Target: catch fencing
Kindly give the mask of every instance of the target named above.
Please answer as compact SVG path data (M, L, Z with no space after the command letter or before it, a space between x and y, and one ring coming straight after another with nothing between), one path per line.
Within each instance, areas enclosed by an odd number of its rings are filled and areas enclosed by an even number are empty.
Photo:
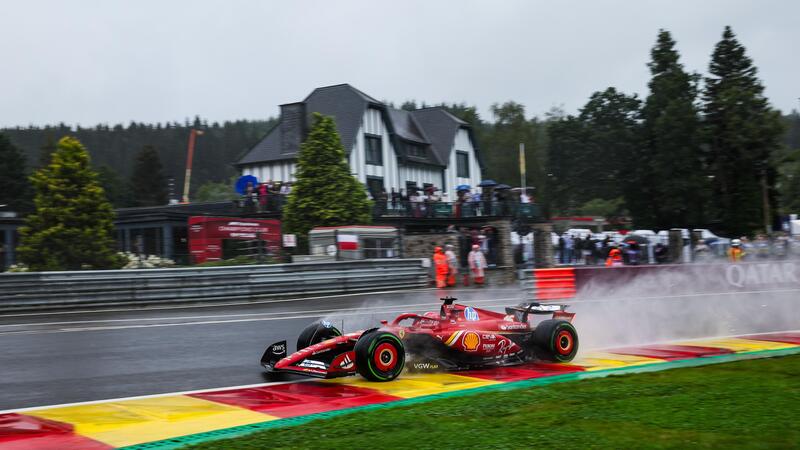
M0 309L27 307L65 307L76 305L147 304L177 302L193 302L296 297L314 295L325 295L427 287L428 283L428 269L424 267L421 259L377 259L369 260L338 262L316 262L287 264L173 269L9 273L0 274Z

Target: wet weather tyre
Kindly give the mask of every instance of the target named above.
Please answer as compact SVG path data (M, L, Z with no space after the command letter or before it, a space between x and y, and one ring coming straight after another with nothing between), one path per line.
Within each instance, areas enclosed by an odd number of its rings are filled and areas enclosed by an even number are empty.
M389 332L376 330L363 334L357 341L354 348L356 364L356 368L359 374L369 381L377 381L381 382L394 380L403 370L405 359L405 350L402 341L395 335Z
M533 336L533 342L536 354L540 359L557 362L569 362L574 358L578 350L578 337L576 329L570 322L563 320L550 319L542 322L535 328Z
M300 334L297 340L297 351L337 336L341 336L341 332L329 322L325 321L316 321L316 322L309 324Z

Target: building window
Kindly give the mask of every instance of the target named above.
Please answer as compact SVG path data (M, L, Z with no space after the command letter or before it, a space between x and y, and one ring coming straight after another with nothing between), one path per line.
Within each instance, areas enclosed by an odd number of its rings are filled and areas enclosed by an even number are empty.
M365 154L366 164L375 165L383 165L382 150L382 140L380 136L370 135L365 135Z
M407 155L416 157L425 158L426 156L426 152L424 147L419 145L411 144L407 144L406 147Z
M368 190L373 199L378 199L381 193L386 191L385 190L383 179L384 178L368 176L366 182Z
M469 165L469 154L466 152L456 151L456 163L457 177L464 178L470 178Z

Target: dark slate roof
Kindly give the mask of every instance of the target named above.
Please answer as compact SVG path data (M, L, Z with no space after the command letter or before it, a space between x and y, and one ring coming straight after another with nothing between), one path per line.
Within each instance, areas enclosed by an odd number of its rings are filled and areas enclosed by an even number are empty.
M456 134L459 128L468 126L468 124L440 107L432 107L412 111L411 113L416 120L420 124L425 135L429 140L433 151L437 160L441 161L442 165L447 165L454 142Z
M266 136L246 153L236 164L243 165L269 161L275 161L283 159L293 159L295 155L286 155L281 153L281 138L280 123L278 123L268 132Z
M459 119L440 107L426 108L413 111L407 111L388 107L383 103L347 84L316 88L302 103L305 103L307 129L311 127L312 113L317 112L334 117L342 143L347 153L351 151L366 108L373 107L381 110L390 133L395 141L395 148L399 156L405 158L410 162L443 166L447 165L457 130L461 127L468 127L467 123ZM280 121L265 137L245 154L236 164L242 165L291 159L296 159L296 153L281 153L281 126ZM402 144L398 139L427 147L429 157L423 158L404 155Z
M411 141L418 143L429 144L428 140L424 136L418 125L409 111L392 108L387 108L388 113L394 127L395 133L402 138Z
M382 103L347 84L317 88L303 101L306 105L308 130L312 122L311 115L315 112L334 117L341 140L347 154L351 151L366 108L370 105L383 107Z

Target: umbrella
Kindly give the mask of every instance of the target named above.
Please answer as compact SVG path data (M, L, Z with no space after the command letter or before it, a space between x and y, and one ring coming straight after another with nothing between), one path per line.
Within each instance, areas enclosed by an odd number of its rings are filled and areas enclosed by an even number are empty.
M244 175L237 180L235 184L235 189L238 194L245 195L248 183L252 183L252 187L254 188L258 185L258 180L255 176L251 175Z
M467 191L471 190L471 187L468 185L460 185L456 187L456 191Z
M645 245L649 243L649 241L647 237L641 235L633 234L629 234L624 237L624 242L626 243L630 243L632 242L638 244L643 244Z
M494 187L496 191L497 190L504 190L511 189L511 186L510 186L506 184L499 184Z
M492 187L497 185L498 184L496 181L489 179L488 179L481 181L481 183L477 186L482 187Z

